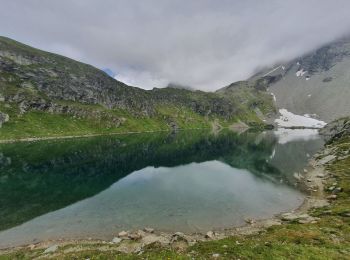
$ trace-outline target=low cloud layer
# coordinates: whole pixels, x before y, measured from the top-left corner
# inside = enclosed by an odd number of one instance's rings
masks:
[[[171,82],[205,90],[214,90],[235,81],[245,79],[254,73],[260,67],[272,65],[277,62],[295,57],[350,32],[350,1],[346,0],[331,1],[327,0],[244,0],[239,1],[225,0],[192,0],[74,0],[47,1],[37,0],[0,0],[0,34],[29,44],[39,48],[58,53],[89,63],[101,68],[109,68],[115,72],[117,78],[129,84],[145,88],[162,87]]]

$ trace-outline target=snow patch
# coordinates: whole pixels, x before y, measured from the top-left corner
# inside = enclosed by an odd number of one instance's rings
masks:
[[[327,124],[323,121],[319,120],[309,117],[300,115],[293,114],[295,113],[290,112],[286,109],[279,109],[280,117],[279,119],[275,119],[275,121],[279,127],[295,127],[316,128],[321,128],[325,126]]]
[[[272,94],[271,92],[271,94],[273,98],[274,102],[276,102],[276,97],[273,92]]]
[[[306,73],[308,72],[306,71],[305,71],[302,69],[301,69],[297,71],[296,74],[297,77],[301,77]]]
[[[277,67],[268,72],[261,77],[264,77],[272,73],[277,70],[281,67],[281,65]]]

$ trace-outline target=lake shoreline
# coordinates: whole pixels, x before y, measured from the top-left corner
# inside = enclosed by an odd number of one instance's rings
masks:
[[[90,238],[84,239],[66,239],[41,241],[37,243],[33,244],[14,247],[10,247],[2,249],[0,255],[27,248],[34,249],[44,249],[53,245],[61,247],[68,245],[72,245],[89,244],[94,245],[98,244],[109,245],[113,245],[118,244],[118,248],[125,253],[133,253],[152,243],[158,243],[165,247],[169,247],[177,246],[179,243],[185,248],[199,242],[218,240],[233,236],[243,236],[255,234],[275,225],[281,225],[291,220],[298,220],[300,216],[304,215],[302,219],[306,219],[306,224],[316,220],[306,214],[311,208],[324,206],[328,204],[323,191],[324,187],[321,179],[327,175],[322,163],[313,157],[309,162],[308,166],[305,169],[305,174],[298,180],[301,190],[306,192],[307,194],[301,205],[297,208],[288,212],[282,212],[272,217],[264,219],[246,219],[247,225],[239,226],[225,229],[208,231],[206,235],[201,233],[184,234],[181,232],[161,232],[156,230],[151,232],[141,230],[126,232],[128,234],[116,234],[114,241],[118,241],[117,243],[100,239],[94,239]]]
[[[22,142],[34,142],[38,141],[57,140],[71,139],[82,138],[99,137],[108,136],[123,135],[134,134],[153,133],[168,132],[172,132],[173,130],[168,129],[166,130],[160,130],[138,131],[133,131],[123,132],[109,133],[93,134],[79,135],[63,136],[59,136],[37,137],[21,138],[17,139],[6,139],[0,140],[0,144],[4,144]],[[188,128],[184,129],[176,129],[176,131],[193,130],[210,130],[210,128]]]

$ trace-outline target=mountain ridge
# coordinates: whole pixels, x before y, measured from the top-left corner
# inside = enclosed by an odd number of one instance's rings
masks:
[[[309,114],[328,122],[332,121],[350,114],[350,105],[348,101],[350,98],[350,37],[343,37],[306,54],[295,58],[289,61],[280,63],[273,67],[264,69],[247,80],[253,82],[261,78],[269,77],[275,79],[269,85],[268,92],[275,94],[277,107],[287,109],[296,114]]]
[[[217,121],[222,126],[227,126],[238,121],[242,121],[251,126],[264,126],[263,117],[268,114],[276,112],[270,95],[264,91],[249,85],[243,91],[233,94],[208,92],[175,88],[171,87],[167,88],[147,90],[129,86],[108,76],[105,72],[90,65],[75,61],[63,56],[39,50],[5,37],[0,37],[0,112],[9,116],[7,121],[2,120],[3,126],[0,131],[0,135],[16,137],[32,137],[45,135],[45,127],[47,133],[52,135],[73,134],[86,134],[105,132],[121,132],[151,130],[167,130],[182,128],[209,128],[213,121]],[[43,129],[38,133],[36,125]],[[69,125],[75,132],[65,128]],[[52,121],[56,121],[58,125],[53,125]],[[57,127],[61,124],[67,126],[63,127]],[[10,131],[17,133],[11,135]]]

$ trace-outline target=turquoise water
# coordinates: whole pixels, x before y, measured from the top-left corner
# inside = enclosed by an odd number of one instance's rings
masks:
[[[47,239],[70,238],[111,238],[120,230],[150,227],[165,231],[203,232],[244,224],[244,218],[264,218],[298,207],[305,196],[295,186],[293,172],[302,172],[310,156],[321,147],[323,143],[315,131],[286,131],[239,134],[224,132],[218,135],[197,131],[187,131],[176,133],[146,134],[36,142],[0,145],[0,247],[30,243]]]

